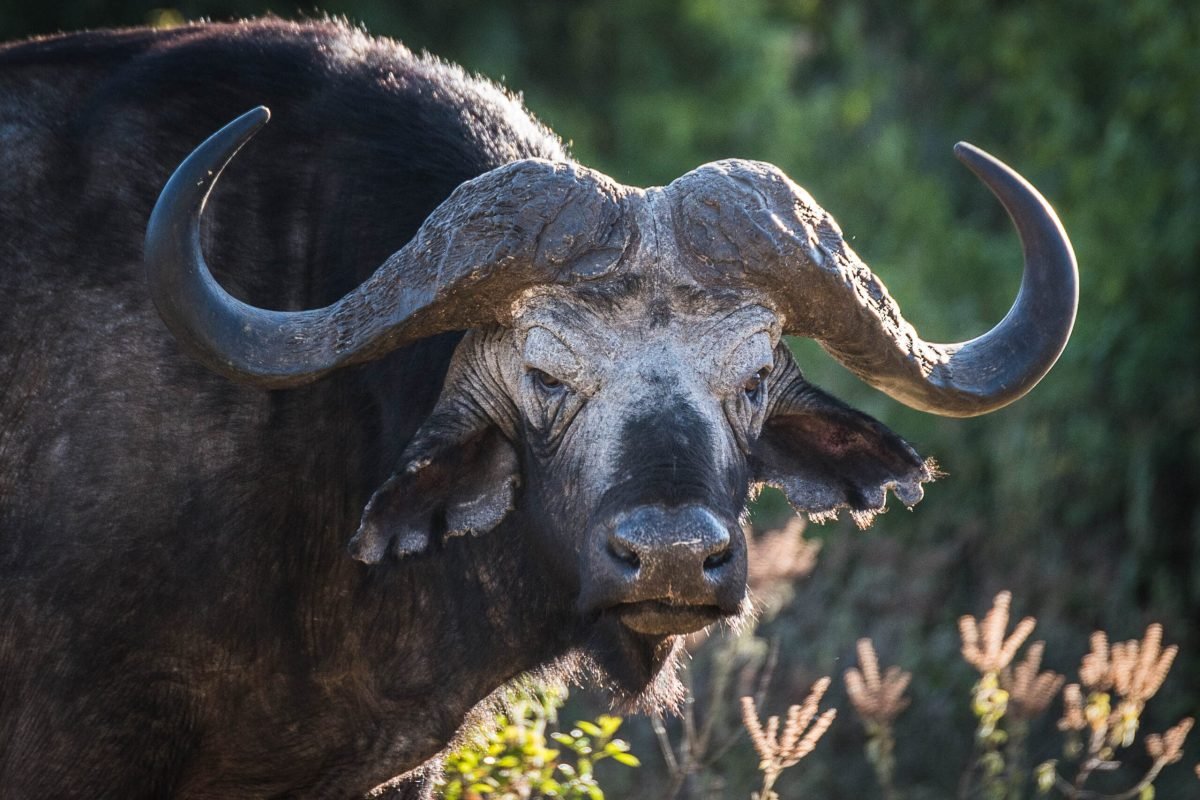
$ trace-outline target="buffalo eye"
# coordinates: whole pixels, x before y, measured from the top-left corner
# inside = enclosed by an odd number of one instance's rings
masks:
[[[757,400],[761,393],[763,383],[770,371],[769,367],[763,367],[753,376],[744,382],[742,389],[751,400]]]
[[[535,368],[530,368],[529,371],[536,386],[541,390],[552,393],[560,391],[564,389],[565,385],[561,380],[542,370]]]

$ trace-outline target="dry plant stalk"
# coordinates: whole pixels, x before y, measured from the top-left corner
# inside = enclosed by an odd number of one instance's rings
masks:
[[[994,598],[993,605],[980,623],[970,614],[959,619],[963,658],[981,674],[973,689],[972,708],[977,718],[975,761],[963,774],[959,790],[960,797],[970,796],[974,780],[978,775],[984,795],[990,797],[1019,796],[1027,780],[1026,745],[1030,722],[1045,711],[1064,683],[1064,677],[1052,671],[1039,672],[1046,643],[1039,641],[1031,644],[1020,662],[1012,665],[1017,653],[1036,627],[1036,618],[1026,616],[1007,635],[1012,597],[1011,592],[1003,591]]]
[[[748,551],[748,579],[759,617],[718,636],[709,630],[689,636],[689,649],[703,643],[711,658],[706,682],[694,686],[690,666],[681,673],[687,692],[683,704],[677,743],[661,718],[652,716],[650,723],[670,775],[661,800],[702,794],[700,787],[707,780],[709,791],[720,778],[720,771],[712,767],[740,741],[742,727],[725,695],[731,691],[735,698],[750,690],[761,704],[778,658],[778,641],[771,642],[762,653],[754,643],[764,644],[753,635],[756,624],[775,615],[790,597],[795,581],[813,572],[822,542],[804,538],[805,520],[795,515],[782,527],[756,533],[749,521],[743,525]]]
[[[868,734],[867,757],[875,772],[885,800],[895,797],[893,781],[895,739],[891,724],[910,703],[904,694],[912,678],[911,673],[903,671],[897,666],[890,666],[881,676],[877,654],[870,638],[858,639],[857,646],[860,669],[850,668],[844,674],[845,685],[852,704],[865,725]]]
[[[1064,711],[1063,716],[1057,723],[1058,728],[1063,731],[1081,731],[1088,727],[1089,723],[1087,715],[1084,708],[1080,684],[1068,684],[1063,691]]]
[[[778,800],[772,788],[782,771],[796,764],[810,753],[836,717],[837,709],[829,709],[817,716],[818,706],[830,684],[830,679],[826,677],[816,682],[802,704],[790,706],[781,732],[779,716],[770,716],[765,727],[761,724],[754,698],[747,696],[741,698],[743,722],[760,757],[759,769],[764,773],[763,785],[760,791],[752,796],[753,800]]]
[[[1146,702],[1159,690],[1178,652],[1177,646],[1162,647],[1162,626],[1156,623],[1148,627],[1142,639],[1110,644],[1106,633],[1099,631],[1091,636],[1091,651],[1081,660],[1079,684],[1070,684],[1063,689],[1064,713],[1058,724],[1059,729],[1075,735],[1086,735],[1086,750],[1073,783],[1054,774],[1054,784],[1067,798],[1106,797],[1085,790],[1084,785],[1094,771],[1116,768],[1115,751],[1133,744]],[[1112,797],[1121,800],[1136,797],[1150,786],[1164,767],[1181,760],[1184,741],[1194,722],[1193,718],[1186,718],[1165,733],[1148,735],[1144,742],[1152,761],[1151,767],[1133,788]]]
[[[1142,639],[1110,644],[1104,631],[1094,633],[1080,668],[1080,683],[1063,687],[1064,711],[1057,727],[1073,736],[1075,751],[1084,753],[1074,780],[1070,783],[1057,773],[1057,761],[1044,762],[1035,772],[1042,792],[1053,787],[1070,800],[1130,800],[1149,790],[1163,767],[1182,759],[1182,745],[1194,722],[1188,717],[1162,735],[1146,736],[1146,747],[1153,764],[1133,788],[1116,795],[1102,795],[1083,787],[1095,771],[1116,769],[1115,751],[1133,744],[1146,702],[1160,689],[1177,654],[1177,646],[1162,647],[1162,625],[1151,624]],[[1011,593],[1001,591],[981,623],[969,615],[959,619],[963,657],[982,675],[974,690],[973,707],[979,720],[977,768],[982,772],[985,792],[1005,797],[1023,785],[1023,741],[1031,719],[1043,713],[1065,680],[1055,672],[1039,672],[1044,651],[1044,642],[1033,642],[1020,664],[1011,663],[1037,623],[1031,616],[1020,620],[1011,635],[1005,636],[1010,616]],[[959,796],[970,794],[971,772],[967,772]]]
[[[996,596],[992,607],[979,624],[973,615],[964,615],[959,621],[963,658],[982,674],[997,673],[1009,665],[1019,648],[1032,632],[1036,625],[1036,620],[1031,617],[1023,618],[1009,637],[1005,637],[1012,596],[1010,591],[1003,591]]]
[[[881,676],[877,654],[870,638],[858,639],[856,647],[859,659],[860,668],[849,668],[843,676],[849,697],[858,715],[866,722],[881,726],[890,726],[897,716],[910,704],[904,694],[913,676],[896,666],[890,666]]]
[[[1082,731],[1089,728],[1107,749],[1129,746],[1133,741],[1144,705],[1160,688],[1178,652],[1178,646],[1162,647],[1162,626],[1156,623],[1149,626],[1141,641],[1133,640],[1110,645],[1106,634],[1100,630],[1091,636],[1091,651],[1084,656],[1080,668],[1081,685],[1089,691],[1086,706],[1080,685],[1069,685],[1064,691],[1065,711],[1058,727],[1063,730]],[[1112,694],[1116,696],[1117,703],[1112,703]]]
[[[702,778],[741,738],[742,726],[731,712],[734,706],[728,695],[739,697],[747,687],[753,687],[754,696],[760,700],[764,696],[778,660],[779,652],[778,641],[763,643],[755,638],[752,628],[738,633],[729,632],[709,637],[705,644],[711,660],[707,680],[698,686],[694,684],[693,660],[680,674],[686,690],[682,712],[678,745],[674,743],[662,717],[651,717],[650,723],[668,770],[670,780],[661,796],[662,800],[673,800],[680,796],[696,796],[701,794],[691,783]],[[697,714],[697,704],[705,708],[703,715]],[[765,648],[756,647],[756,643],[765,644]]]
[[[1081,682],[1094,694],[1113,690],[1120,700],[1108,722],[1110,745],[1128,746],[1132,743],[1144,705],[1160,688],[1178,652],[1177,645],[1162,649],[1162,626],[1156,623],[1149,626],[1142,640],[1135,640],[1109,645],[1104,632],[1096,632],[1091,639],[1092,650],[1084,657],[1080,670]]]
[[[1042,640],[1032,644],[1026,652],[1025,658],[1014,668],[1006,666],[1000,673],[999,685],[1009,694],[1009,712],[1013,718],[1022,721],[1032,720],[1043,713],[1062,687],[1066,677],[1052,671],[1038,672],[1044,652],[1045,644]]]
[[[750,587],[757,594],[773,593],[782,587],[789,587],[796,580],[810,574],[815,567],[821,544],[820,540],[808,540],[803,535],[807,523],[798,516],[793,516],[782,529],[766,531],[758,535],[752,535],[750,530],[746,530],[746,540],[748,544],[748,572]]]
[[[1189,717],[1182,720],[1164,734],[1147,734],[1145,745],[1148,753],[1156,762],[1161,760],[1166,765],[1175,763],[1182,759],[1182,748],[1187,736],[1194,724],[1194,718]]]

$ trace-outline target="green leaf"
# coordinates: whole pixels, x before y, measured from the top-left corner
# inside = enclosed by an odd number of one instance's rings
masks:
[[[1039,765],[1035,770],[1035,774],[1038,794],[1048,794],[1053,788],[1055,783],[1057,762],[1056,760],[1048,760]]]
[[[581,720],[576,722],[577,728],[593,737],[601,737],[604,735],[600,727],[591,722]]]
[[[605,738],[611,737],[620,727],[623,721],[621,717],[612,715],[605,714],[598,717],[597,722]]]
[[[573,751],[576,751],[578,746],[577,741],[574,737],[564,733],[555,731],[551,734],[551,738],[555,741],[567,747]]]

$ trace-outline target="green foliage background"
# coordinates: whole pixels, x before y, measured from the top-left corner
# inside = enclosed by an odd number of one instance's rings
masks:
[[[1082,275],[1081,311],[1073,340],[1058,367],[1028,398],[1001,412],[975,420],[940,420],[904,409],[858,383],[808,343],[797,344],[807,370],[826,387],[886,422],[939,460],[949,477],[932,487],[915,513],[892,512],[864,535],[843,524],[820,530],[828,543],[816,572],[765,631],[784,645],[776,705],[801,697],[813,678],[849,667],[856,636],[873,635],[883,658],[916,672],[914,707],[900,721],[898,783],[916,787],[909,797],[949,797],[970,746],[965,698],[971,679],[957,659],[956,615],[983,612],[997,589],[1014,589],[1016,613],[1038,615],[1050,666],[1073,676],[1089,632],[1102,626],[1116,638],[1139,636],[1147,621],[1160,620],[1183,652],[1146,728],[1159,731],[1183,715],[1200,713],[1200,192],[1200,4],[1183,0],[938,1],[722,0],[331,0],[319,9],[241,0],[170,2],[183,17],[222,19],[271,11],[286,16],[336,14],[463,64],[523,92],[530,108],[571,142],[578,159],[630,184],[662,184],[702,162],[734,155],[776,162],[830,210],[927,338],[954,341],[980,334],[1003,315],[1016,292],[1021,257],[1003,211],[950,155],[956,139],[973,141],[1015,165],[1054,203],[1075,244]],[[163,16],[150,5],[129,0],[69,0],[38,4],[0,0],[0,37],[9,38],[64,29],[145,23]],[[779,789],[826,798],[870,796],[870,779],[856,753],[862,737],[846,715],[795,780]],[[1167,773],[1159,797],[1182,797],[1195,789],[1190,771],[1173,782]],[[653,785],[653,763],[645,764],[639,796]]]

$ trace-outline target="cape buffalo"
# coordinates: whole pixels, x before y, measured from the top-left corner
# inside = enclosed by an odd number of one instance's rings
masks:
[[[1052,210],[1030,185],[998,161],[965,144],[957,153],[1008,209],[1022,240],[1026,272],[1014,309],[992,332],[960,345],[923,342],[829,216],[774,165],[735,159],[700,166],[663,188],[629,188],[572,161],[562,143],[500,87],[342,24],[269,21],[59,35],[0,47],[0,286],[0,794],[7,798],[129,798],[352,797],[372,791],[426,797],[426,766],[495,690],[531,671],[587,674],[632,706],[670,701],[676,636],[743,612],[747,564],[739,516],[754,486],[779,486],[797,510],[824,518],[844,509],[865,525],[892,491],[907,506],[918,502],[932,469],[898,435],[805,382],[781,335],[810,336],[867,382],[906,404],[951,417],[985,413],[1024,395],[1053,364],[1071,332],[1077,276],[1069,243]]]

